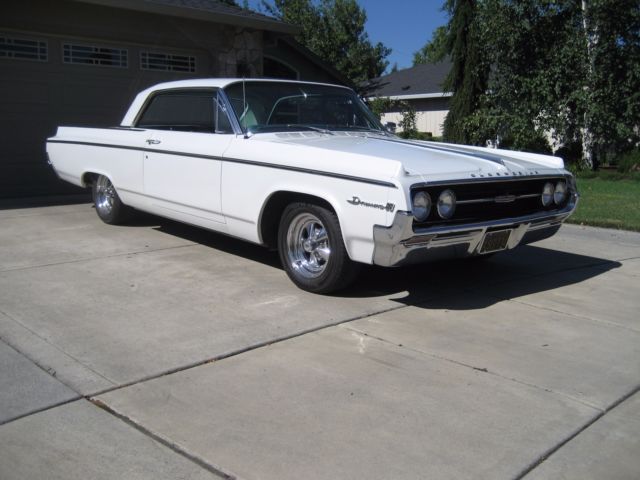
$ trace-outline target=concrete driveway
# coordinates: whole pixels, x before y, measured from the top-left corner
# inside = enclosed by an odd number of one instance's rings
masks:
[[[0,209],[0,479],[179,479],[221,478],[264,479],[559,479],[638,479],[640,468],[640,234],[566,225],[555,238],[477,262],[455,262],[394,270],[367,268],[354,288],[340,296],[322,297],[300,291],[288,281],[273,251],[147,215],[128,227],[102,225],[89,203],[56,206]]]

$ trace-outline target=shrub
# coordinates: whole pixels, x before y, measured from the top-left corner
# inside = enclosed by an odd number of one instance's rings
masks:
[[[639,172],[640,170],[640,149],[636,148],[618,156],[616,160],[618,172],[622,173]]]

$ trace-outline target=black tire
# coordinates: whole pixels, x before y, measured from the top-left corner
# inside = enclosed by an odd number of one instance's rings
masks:
[[[292,203],[286,207],[281,217],[278,233],[278,249],[281,262],[289,278],[301,289],[315,293],[325,294],[337,291],[346,287],[354,281],[359,270],[359,264],[351,261],[345,248],[338,219],[334,212],[318,205],[307,203]]]
[[[470,260],[476,262],[481,262],[486,261],[494,257],[498,252],[491,252],[493,253],[480,254],[467,257],[467,260]]]
[[[122,203],[110,179],[102,175],[98,175],[94,180],[92,184],[92,189],[93,199],[97,215],[104,222],[108,224],[120,224],[126,222],[131,216],[131,209]]]

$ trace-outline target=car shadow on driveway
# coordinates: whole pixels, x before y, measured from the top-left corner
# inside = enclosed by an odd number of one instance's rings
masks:
[[[453,260],[393,268],[365,266],[355,283],[349,288],[332,296],[343,298],[369,298],[393,296],[393,301],[409,306],[416,306],[429,309],[468,310],[485,308],[501,301],[556,289],[588,280],[620,267],[620,262],[532,245],[524,245],[512,251],[500,253],[490,257]],[[285,275],[276,252],[257,245],[203,229],[145,214],[132,222],[130,226],[151,226],[157,231],[182,238],[200,245],[279,269]],[[468,295],[473,292],[480,295]]]
[[[374,295],[387,295],[405,291],[407,295],[393,300],[408,306],[416,306],[428,309],[467,310],[482,309],[503,301],[557,289],[589,280],[621,266],[620,262],[551,249],[527,244],[512,251],[500,253],[486,259],[479,258],[463,259],[389,269],[368,266],[355,287],[341,295],[347,297],[368,297]]]

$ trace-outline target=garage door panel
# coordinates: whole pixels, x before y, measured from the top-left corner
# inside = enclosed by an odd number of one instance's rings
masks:
[[[209,65],[206,54],[191,52],[184,53],[197,58],[197,73],[141,70],[140,65],[140,50],[155,51],[159,48],[128,45],[124,41],[118,45],[111,41],[95,41],[96,46],[104,45],[127,51],[127,59],[123,67],[113,66],[66,63],[62,60],[72,61],[71,56],[64,57],[64,44],[94,44],[93,41],[74,39],[70,37],[57,38],[46,35],[34,34],[34,38],[47,43],[48,53],[45,61],[33,61],[22,59],[0,59],[0,167],[3,173],[0,177],[0,198],[18,195],[36,195],[50,193],[62,193],[76,190],[58,179],[46,163],[45,144],[47,138],[54,135],[58,126],[63,125],[98,127],[107,127],[119,124],[132,100],[138,92],[150,86],[161,82],[202,76]]]
[[[15,105],[26,106],[37,105],[44,106],[48,105],[50,94],[50,89],[46,80],[37,80],[21,77],[17,77],[13,73],[10,77],[13,81],[4,80],[0,80],[0,101],[4,109]],[[9,77],[3,74],[4,79]]]

